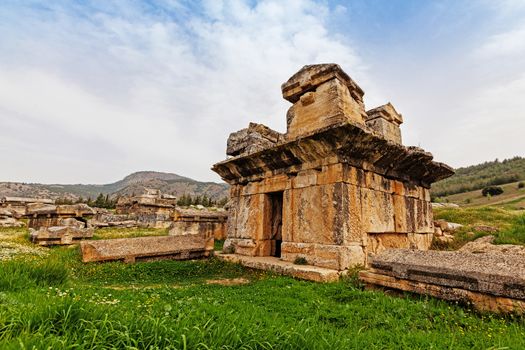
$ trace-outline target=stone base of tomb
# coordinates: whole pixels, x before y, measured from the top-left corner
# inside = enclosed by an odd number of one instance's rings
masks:
[[[368,287],[377,288],[377,287],[432,296],[441,299],[469,304],[480,311],[525,314],[525,262],[522,257],[508,254],[470,253],[443,251],[423,251],[400,249],[392,249],[384,252],[374,257],[371,262],[372,269],[365,271],[361,271],[359,277]]]
[[[33,243],[44,246],[61,245],[69,245],[77,243],[84,239],[89,239],[93,237],[94,232],[93,228],[83,228],[64,226],[55,226],[51,227],[40,228],[39,230],[32,230],[30,234],[30,238]]]
[[[129,263],[133,263],[137,261],[178,260],[186,260],[204,258],[212,256],[214,248],[214,240],[213,236],[200,235],[193,235],[176,236],[141,237],[135,238],[111,239],[86,242],[81,242],[82,262],[110,261],[123,261]]]
[[[335,282],[346,272],[310,265],[299,265],[288,261],[284,261],[280,258],[268,256],[245,256],[237,254],[218,254],[217,258],[226,261],[240,264],[246,267],[256,269],[270,271],[283,275],[289,276],[300,279],[318,282]]]
[[[213,236],[217,240],[224,240],[226,237],[226,233],[227,211],[196,210],[192,209],[177,209],[174,213],[173,222],[170,223],[169,230],[169,234],[174,236],[190,234],[204,234]]]

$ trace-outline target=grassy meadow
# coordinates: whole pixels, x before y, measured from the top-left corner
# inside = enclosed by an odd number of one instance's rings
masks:
[[[525,349],[525,320],[519,316],[503,317],[477,313],[466,307],[420,296],[393,297],[381,292],[366,291],[351,277],[336,283],[318,284],[248,269],[214,259],[203,261],[162,261],[132,264],[110,263],[81,264],[78,247],[35,248],[28,242],[24,229],[0,229],[0,242],[17,244],[17,253],[0,259],[0,349],[431,349]],[[101,230],[99,236],[122,236],[113,230]],[[149,230],[143,234],[156,233]]]
[[[434,241],[433,249],[441,249],[454,250],[459,248],[466,243],[486,235],[491,235],[495,236],[494,244],[525,244],[525,210],[521,210],[511,209],[499,206],[482,206],[480,207],[466,207],[456,208],[434,209],[434,218],[465,225],[456,232],[455,232],[453,241],[448,243],[438,243]],[[497,229],[497,232],[487,232],[483,230],[483,226],[489,226]]]

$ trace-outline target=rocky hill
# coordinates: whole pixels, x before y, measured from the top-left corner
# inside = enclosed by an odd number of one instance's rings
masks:
[[[62,198],[75,200],[80,197],[85,198],[96,198],[100,193],[114,197],[125,195],[142,194],[146,188],[152,188],[161,190],[161,192],[178,196],[185,194],[196,196],[205,194],[212,199],[219,200],[228,196],[228,185],[223,183],[205,182],[201,182],[172,173],[166,173],[150,171],[142,171],[128,175],[123,179],[114,183],[101,185],[92,185],[76,184],[72,185],[50,184],[34,184],[10,182],[0,182],[0,197],[7,196],[38,197],[56,199]]]

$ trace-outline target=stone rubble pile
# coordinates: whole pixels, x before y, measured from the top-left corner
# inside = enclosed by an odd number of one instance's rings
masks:
[[[15,217],[16,214],[12,211],[8,209],[2,208],[0,208],[0,227],[23,227],[25,226],[24,222],[18,220]]]
[[[438,240],[438,241],[446,243],[450,242],[454,240],[454,235],[457,230],[463,227],[463,225],[455,223],[448,222],[444,220],[434,220],[434,239]]]

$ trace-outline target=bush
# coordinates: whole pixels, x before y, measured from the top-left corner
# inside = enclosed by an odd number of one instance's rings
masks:
[[[304,257],[296,257],[294,261],[294,264],[299,265],[307,265],[308,263],[306,258]]]
[[[482,191],[482,195],[486,197],[489,195],[492,196],[496,196],[502,194],[504,191],[501,187],[497,186],[488,186],[490,187],[485,187]]]
[[[518,189],[521,189],[525,187],[525,182],[519,182],[518,185]]]

